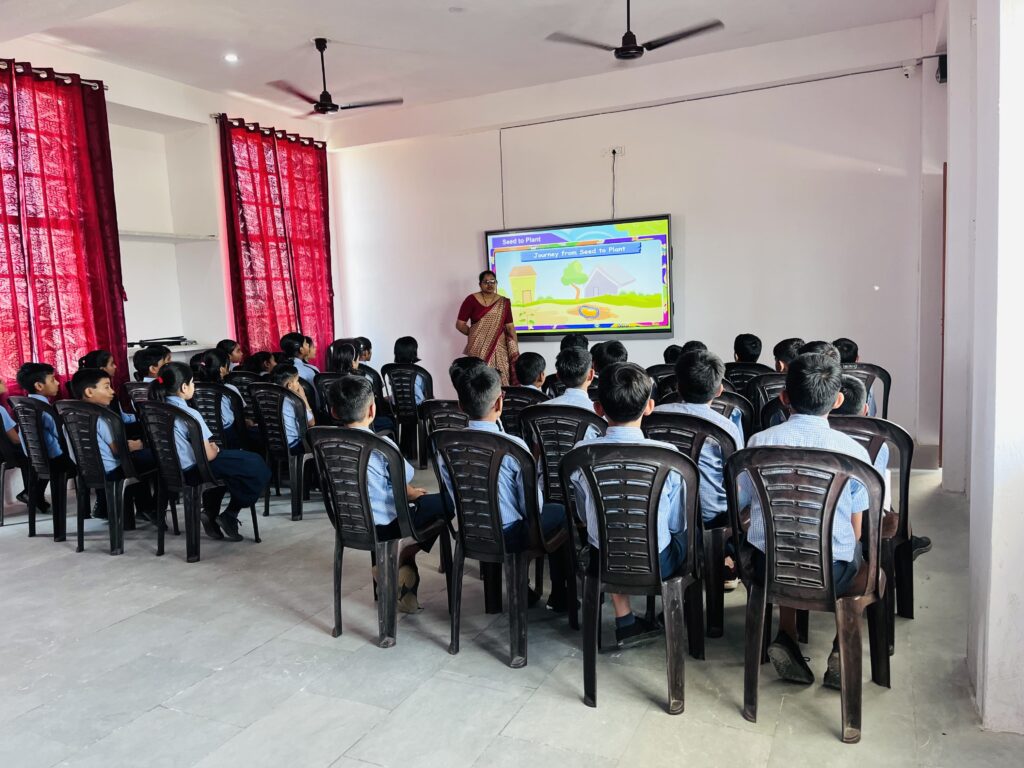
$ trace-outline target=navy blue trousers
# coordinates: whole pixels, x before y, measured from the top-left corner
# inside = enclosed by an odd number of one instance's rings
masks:
[[[411,511],[412,522],[417,529],[425,528],[437,520],[445,518],[449,520],[454,517],[454,512],[446,510],[440,494],[426,494],[413,503]],[[397,519],[385,526],[375,525],[378,542],[402,537]],[[429,553],[437,539],[436,535],[420,543],[421,550]]]
[[[571,538],[557,550],[548,556],[552,586],[551,597],[557,601],[564,598],[566,593],[566,568],[567,546],[571,545]],[[560,503],[544,503],[540,517],[541,528],[546,536],[550,537],[560,529],[567,526],[565,507]],[[520,552],[529,546],[529,529],[525,522],[520,520],[503,529],[503,535],[506,551],[510,553]]]
[[[251,506],[261,497],[270,480],[271,472],[262,458],[257,454],[242,450],[224,449],[209,464],[214,477],[225,484],[225,488],[212,490],[204,499],[204,509],[211,510],[219,505],[225,493],[230,493],[231,499],[227,512],[236,515],[238,510]],[[195,471],[193,467],[186,475]]]

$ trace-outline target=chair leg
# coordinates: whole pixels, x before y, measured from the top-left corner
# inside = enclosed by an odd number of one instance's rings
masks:
[[[281,477],[280,466],[281,462],[278,460],[274,460],[273,465],[273,476],[272,474],[275,490],[275,496],[280,497],[281,495]]]
[[[53,529],[53,541],[58,542],[66,541],[66,512],[67,478],[64,472],[51,474],[51,498]]]
[[[108,514],[108,525],[110,537],[110,555],[123,555],[124,539],[124,507],[123,496],[120,492],[122,483],[115,483],[107,482],[102,491],[105,497]]]
[[[378,647],[383,648],[389,648],[395,645],[398,591],[397,576],[397,554],[399,539],[393,539],[388,541],[378,543],[376,547],[378,574],[379,598],[377,604],[379,632]]]
[[[798,641],[805,644],[808,642],[809,628],[809,618],[810,612],[806,610],[797,610],[797,627]]]
[[[566,552],[566,564],[565,568],[566,578],[566,591],[568,622],[571,629],[578,631],[580,627],[578,610],[577,606],[578,596],[577,563],[575,553],[574,541],[571,537],[565,546]]]
[[[480,571],[484,584],[485,614],[497,614],[502,612],[501,567],[499,563],[492,563],[480,562]]]
[[[177,507],[178,498],[173,498],[169,501],[172,520],[172,531],[175,536],[181,535],[178,518]]]
[[[449,614],[451,615],[453,609],[452,596],[452,542],[446,525],[439,536],[441,548],[440,558],[442,569],[445,575],[446,585],[446,591]]]
[[[76,522],[77,543],[76,552],[80,552],[84,551],[84,527],[85,515],[89,508],[90,492],[84,483],[80,483],[76,490],[77,507]],[[0,503],[2,503],[2,496],[0,496]]]
[[[839,645],[841,688],[842,738],[843,743],[855,743],[860,740],[861,732],[862,674],[861,615],[851,600],[839,598],[836,602],[836,620]]]
[[[0,527],[3,527],[5,521],[4,521],[6,489],[6,475],[9,468],[6,464],[0,461]]]
[[[648,595],[646,599],[646,606],[645,617],[648,622],[652,624],[656,621],[656,599],[654,595]]]
[[[137,522],[136,519],[134,498],[130,501],[126,500],[126,495],[123,491],[124,487],[124,481],[118,482],[119,490],[118,495],[122,505],[122,512],[123,530],[135,530]],[[123,535],[122,537],[122,550],[123,548]]]
[[[334,618],[334,627],[332,631],[332,637],[338,638],[342,633],[341,599],[342,585],[342,572],[344,549],[344,543],[340,535],[336,533],[335,540],[335,551],[333,571],[333,580],[334,592],[333,596]]]
[[[684,614],[689,653],[693,658],[701,660],[705,659],[704,609],[703,604],[702,586],[699,581],[695,581],[685,588],[684,599]],[[665,604],[664,589],[663,590],[663,608],[665,612],[667,627],[668,608]]]
[[[264,505],[263,516],[269,516],[271,488],[272,482],[268,484],[264,494]],[[273,469],[272,474],[273,476]]]
[[[668,713],[672,715],[680,714],[684,711],[685,665],[683,644],[684,634],[684,595],[683,580],[677,577],[662,583],[662,598],[665,621],[668,688]]]
[[[762,637],[762,647],[761,664],[767,664],[770,660],[767,653],[767,650],[772,641],[773,637],[772,631],[773,627],[773,605],[766,602],[764,614],[764,629]]]
[[[258,525],[258,517],[255,504],[250,506],[253,529],[254,543],[261,543]]]
[[[156,520],[158,537],[157,550],[157,556],[162,556],[164,552],[166,521],[166,515],[164,493],[162,487],[162,482],[157,486],[156,503]]]
[[[872,681],[877,685],[891,689],[890,668],[890,656],[888,643],[889,627],[889,618],[886,604],[883,599],[869,605],[866,611],[868,623],[870,657],[872,676]]]
[[[904,618],[914,619],[913,551],[912,542],[908,541],[900,544],[895,550],[894,556],[895,586],[898,615]]]
[[[527,623],[528,561],[525,553],[507,554],[504,563],[508,601],[510,641],[510,668],[520,668],[527,665]]]
[[[459,652],[459,642],[462,587],[465,557],[460,534],[456,539],[451,571],[451,581],[452,587],[450,595],[451,609],[450,623],[451,627],[450,642],[448,652],[453,655]]]
[[[724,529],[713,529],[704,533],[704,576],[707,605],[706,611],[707,637],[716,638],[722,637],[724,633],[724,566],[725,548]]]
[[[583,598],[583,638],[584,684],[584,702],[587,706],[596,707],[596,663],[598,651],[598,640],[600,616],[599,610],[600,590],[600,583],[598,578],[588,574],[584,577]]]
[[[28,537],[36,537],[36,507],[39,502],[37,495],[42,495],[38,490],[39,480],[37,474],[33,469],[27,472],[29,483],[27,491],[28,503]]]
[[[758,703],[758,682],[765,635],[764,629],[766,614],[766,592],[764,586],[750,583],[747,599],[745,627],[744,692],[743,717],[750,722],[756,722]]]
[[[418,465],[421,470],[427,468],[427,436],[425,427],[422,420],[417,419],[416,423],[417,445],[417,451]]]
[[[288,462],[289,474],[289,481],[291,500],[291,519],[294,521],[302,520],[303,508],[303,465],[302,456],[289,456]]]
[[[883,597],[885,608],[888,651],[890,655],[894,654],[895,648],[896,587],[895,572],[895,549],[892,544],[891,540],[883,540],[881,551],[881,568],[885,577],[885,588]]]
[[[200,558],[200,516],[202,504],[200,486],[185,487],[182,492],[185,522],[186,551],[187,562],[191,563],[198,562]]]

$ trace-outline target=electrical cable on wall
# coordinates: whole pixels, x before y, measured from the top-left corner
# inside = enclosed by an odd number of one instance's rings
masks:
[[[615,220],[615,211],[616,177],[616,162],[618,153],[616,149],[611,149],[611,218]]]

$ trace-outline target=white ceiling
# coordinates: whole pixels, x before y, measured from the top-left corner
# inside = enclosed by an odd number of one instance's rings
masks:
[[[327,50],[328,87],[337,101],[402,95],[408,103],[427,103],[584,76],[627,66],[634,67],[694,55],[920,16],[934,9],[935,0],[633,0],[633,28],[641,42],[715,17],[723,20],[726,29],[650,52],[639,62],[622,64],[603,51],[547,42],[543,38],[555,29],[617,45],[625,26],[625,0],[144,0],[122,3],[99,0],[34,0],[33,4],[19,0],[17,33],[42,32],[45,40],[103,59],[214,91],[272,101],[299,114],[303,104],[265,85],[269,80],[284,79],[315,95],[320,91],[319,59],[308,39],[320,35],[336,40]],[[228,65],[222,58],[229,51],[239,55],[238,64]],[[0,10],[16,3],[0,0]]]

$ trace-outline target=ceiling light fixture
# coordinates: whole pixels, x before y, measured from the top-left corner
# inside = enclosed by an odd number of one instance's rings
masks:
[[[224,60],[228,63],[238,63],[239,59],[238,55],[234,53],[228,53],[224,55]]]

